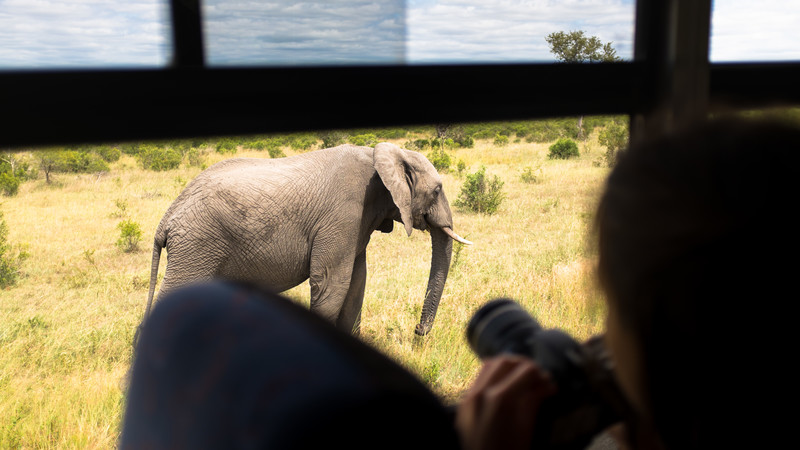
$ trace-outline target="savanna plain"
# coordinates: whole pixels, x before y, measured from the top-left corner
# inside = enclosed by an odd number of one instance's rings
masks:
[[[0,197],[0,208],[8,228],[8,241],[22,247],[29,256],[21,266],[17,284],[0,291],[0,448],[113,448],[119,435],[125,402],[126,376],[132,357],[131,341],[145,310],[150,268],[152,238],[160,218],[183,187],[203,169],[186,163],[169,171],[144,171],[133,157],[123,154],[106,172],[90,174],[54,174],[51,184],[42,177],[22,183],[16,196]],[[608,168],[597,162],[605,152],[594,134],[578,144],[580,156],[565,160],[548,158],[549,143],[512,141],[501,147],[490,140],[476,140],[473,147],[447,150],[454,159],[463,162],[463,172],[452,169],[441,176],[454,213],[454,230],[475,245],[455,244],[451,269],[431,334],[420,338],[412,332],[420,315],[430,264],[430,236],[416,230],[409,238],[397,224],[392,234],[374,233],[367,251],[368,269],[360,338],[408,368],[447,403],[457,402],[477,373],[480,363],[465,341],[465,328],[474,311],[494,297],[514,298],[546,327],[560,327],[581,340],[603,331],[604,304],[594,279],[595,254],[589,237],[594,211]],[[505,197],[495,215],[468,212],[453,206],[467,175],[483,166],[488,177],[499,176]],[[141,226],[142,236],[138,251],[124,252],[117,244],[122,220],[132,220]],[[264,152],[240,147],[236,154],[221,154],[210,148],[200,149],[206,165],[231,157],[270,157]],[[307,282],[285,293],[293,301],[308,305],[309,290]],[[159,273],[163,275],[166,259],[163,253]],[[407,138],[392,141],[403,146]],[[286,147],[285,155],[297,153]]]

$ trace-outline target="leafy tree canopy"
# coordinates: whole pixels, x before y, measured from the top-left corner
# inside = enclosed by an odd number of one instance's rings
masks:
[[[553,53],[559,61],[570,63],[593,62],[610,62],[619,61],[622,59],[616,55],[616,51],[610,42],[604,44],[596,36],[586,36],[584,31],[574,31],[566,32],[560,31],[549,34],[545,39],[549,45],[551,53]]]

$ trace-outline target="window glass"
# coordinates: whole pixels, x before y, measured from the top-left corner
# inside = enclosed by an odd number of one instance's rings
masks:
[[[283,0],[264,2],[245,0],[204,0],[202,6],[207,61],[209,65],[297,65],[336,64],[398,64],[404,60],[405,24],[404,1],[333,0],[300,2]]]
[[[167,8],[168,0],[36,0],[0,0],[0,69],[80,68],[97,67],[157,67],[166,65],[170,52]]]
[[[619,58],[631,60],[634,22],[634,0],[576,0],[556,2],[549,0],[514,1],[442,0],[394,0],[377,2],[361,0],[310,1],[301,2],[282,0],[263,2],[248,0],[203,0],[203,16],[207,62],[211,65],[231,66],[238,65],[393,64],[552,62],[556,60],[545,37],[554,32],[584,31],[586,38],[595,37],[605,44],[611,44]]]
[[[634,0],[579,0],[563,1],[541,0],[520,1],[504,0],[491,1],[469,0],[408,0],[408,59],[409,63],[468,62],[551,62],[556,59],[545,39],[550,33],[577,31],[583,31],[586,37],[596,37],[603,43],[610,43],[620,58],[630,60],[633,54],[634,20]]]
[[[800,1],[764,0],[756,2],[741,0],[718,0],[713,2],[710,48],[710,60],[714,62],[737,61],[777,61],[800,60],[800,25]]]

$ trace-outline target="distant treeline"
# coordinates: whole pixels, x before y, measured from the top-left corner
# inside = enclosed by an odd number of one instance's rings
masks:
[[[299,152],[332,147],[347,143],[369,147],[385,140],[399,141],[405,148],[417,150],[471,148],[477,140],[489,140],[498,148],[513,142],[552,142],[562,139],[585,139],[596,129],[601,129],[601,138],[608,140],[602,131],[618,133],[617,141],[623,140],[627,134],[627,116],[588,116],[522,121],[421,125],[415,126],[369,129],[340,129],[298,133],[195,138],[140,142],[109,143],[98,145],[73,146],[38,149],[29,156],[25,150],[6,151],[0,150],[0,195],[15,195],[21,182],[38,178],[41,172],[49,184],[53,173],[97,173],[109,171],[109,163],[117,161],[123,153],[133,156],[144,170],[171,170],[182,164],[205,168],[204,154],[209,151],[232,155],[241,149],[266,151],[272,159],[285,156],[284,150],[289,149]],[[765,111],[749,111],[741,114],[752,117],[767,116],[800,123],[800,107]]]

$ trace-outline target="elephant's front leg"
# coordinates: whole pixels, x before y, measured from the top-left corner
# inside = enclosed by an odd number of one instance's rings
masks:
[[[353,267],[351,280],[349,289],[345,298],[343,308],[336,323],[339,329],[351,331],[354,336],[360,334],[360,323],[363,300],[365,291],[366,273],[366,252],[362,251],[355,259]]]

